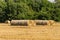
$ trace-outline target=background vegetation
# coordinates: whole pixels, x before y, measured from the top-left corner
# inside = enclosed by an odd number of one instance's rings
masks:
[[[9,20],[18,19],[18,20],[22,19],[29,20],[27,19],[32,20],[30,19],[34,20],[36,19],[43,20],[51,20],[60,21],[60,1],[58,0],[55,1],[57,2],[53,3],[52,3],[46,0],[6,0],[4,1],[0,0],[0,22],[5,22],[3,21]]]

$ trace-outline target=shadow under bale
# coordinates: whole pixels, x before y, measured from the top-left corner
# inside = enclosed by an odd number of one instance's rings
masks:
[[[11,23],[11,25],[16,26],[28,26],[28,24],[27,20],[12,20]]]

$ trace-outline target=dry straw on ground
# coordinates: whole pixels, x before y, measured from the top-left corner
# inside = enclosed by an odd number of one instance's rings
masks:
[[[21,27],[20,25],[18,29],[17,25],[16,27],[14,26],[9,26],[9,25],[4,23],[0,23],[0,40],[60,40],[60,23],[57,23],[53,26],[34,26],[36,27],[31,26],[30,28],[28,25],[26,29],[25,27],[19,28]]]

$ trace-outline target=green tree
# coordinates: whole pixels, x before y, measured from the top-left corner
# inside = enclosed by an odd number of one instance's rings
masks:
[[[56,21],[60,21],[60,0],[56,0],[55,6],[56,10],[55,13],[56,11],[55,18]]]
[[[6,0],[4,1],[0,1],[0,18],[1,20],[0,21],[10,20],[15,19],[19,19],[17,20],[24,19],[33,19],[34,21],[34,19],[47,20],[53,20],[60,21],[60,1],[56,0],[56,3],[52,3],[47,0]]]
[[[0,0],[0,22],[4,22],[6,19],[6,14],[5,9],[7,5],[6,4],[4,1]]]

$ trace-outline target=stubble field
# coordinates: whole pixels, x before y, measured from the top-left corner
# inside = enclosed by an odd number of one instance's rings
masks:
[[[56,23],[55,25],[49,26],[34,26],[36,27],[30,26],[21,26],[23,27],[17,26],[10,26],[9,24],[1,23],[0,24],[0,40],[60,40],[60,23]]]

